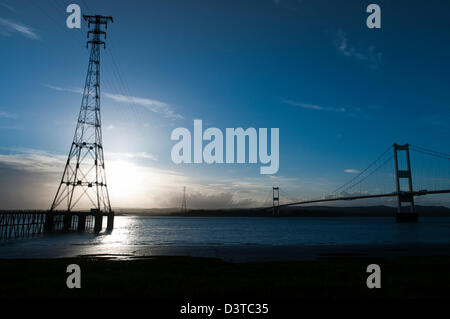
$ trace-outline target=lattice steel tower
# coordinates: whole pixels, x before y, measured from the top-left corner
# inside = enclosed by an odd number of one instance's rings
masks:
[[[183,190],[183,196],[181,206],[181,212],[185,214],[187,214],[187,209],[186,192],[186,188],[184,185]]]
[[[88,40],[85,47],[91,46],[88,68],[82,100],[74,137],[60,184],[51,207],[51,211],[61,208],[70,211],[76,207],[84,208],[107,213],[111,212],[111,208],[106,179],[101,125],[100,104],[100,46],[106,47],[102,38],[106,39],[106,33],[102,27],[107,28],[108,22],[113,22],[112,17],[99,15],[91,16],[82,15],[88,25]]]

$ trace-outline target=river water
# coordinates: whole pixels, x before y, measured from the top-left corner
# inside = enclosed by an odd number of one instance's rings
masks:
[[[397,224],[394,218],[374,217],[305,218],[221,217],[159,217],[137,216],[116,216],[114,232],[110,233],[93,234],[89,233],[80,234],[74,233],[41,236],[37,238],[18,240],[0,244],[0,258],[40,258],[73,257],[83,255],[98,255],[117,256],[125,258],[140,256],[167,255],[189,255],[230,259],[253,260],[263,256],[267,259],[284,259],[295,258],[313,250],[318,251],[326,247],[328,251],[339,250],[344,252],[352,247],[359,247],[359,251],[365,247],[379,247],[380,251],[412,247],[450,247],[450,218],[421,218],[418,224]]]

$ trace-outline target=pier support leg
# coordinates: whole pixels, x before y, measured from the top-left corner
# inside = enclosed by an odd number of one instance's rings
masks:
[[[102,230],[103,216],[102,214],[97,214],[93,216],[95,216],[94,229],[95,232],[100,232]]]
[[[44,231],[46,233],[51,233],[53,230],[54,218],[54,214],[51,212],[47,212],[45,216]]]
[[[82,232],[85,231],[86,223],[86,214],[79,214],[78,217],[78,221],[77,230],[78,232]]]
[[[107,231],[112,231],[114,227],[114,212],[110,212],[108,215],[107,220]]]
[[[74,216],[70,213],[65,213],[63,217],[63,228],[64,232],[66,232],[70,230],[72,221],[72,216]]]

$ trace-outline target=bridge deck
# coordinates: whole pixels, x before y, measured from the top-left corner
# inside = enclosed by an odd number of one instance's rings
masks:
[[[325,202],[338,201],[343,201],[363,199],[377,198],[388,197],[395,197],[399,195],[396,191],[391,193],[380,194],[370,195],[346,196],[329,198],[325,198],[313,200],[308,200],[290,203],[279,205],[279,207],[283,207],[299,205],[305,204]],[[405,194],[415,196],[421,196],[435,194],[439,194],[450,193],[450,189],[443,190],[439,190],[431,191],[425,190],[415,191],[411,193],[407,192],[401,192],[401,194]]]

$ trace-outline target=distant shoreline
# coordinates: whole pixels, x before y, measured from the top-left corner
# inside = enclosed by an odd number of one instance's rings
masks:
[[[263,208],[245,208],[219,209],[188,209],[186,213],[181,212],[179,208],[112,208],[116,216],[131,216],[176,217],[274,217],[271,207]],[[396,207],[388,206],[370,206],[348,207],[316,206],[293,206],[291,207],[282,207],[276,217],[305,217],[309,218],[320,217],[332,218],[337,217],[395,217],[396,211]],[[450,208],[443,206],[427,206],[415,205],[415,211],[419,217],[450,217]],[[20,212],[41,213],[49,212],[48,210],[40,209],[0,209],[0,214],[4,214]]]
[[[179,209],[171,208],[167,209],[115,209],[116,216],[146,216],[165,217],[169,216],[180,217],[273,217],[272,210],[268,208],[206,209],[194,209],[190,210],[186,213],[182,213]],[[349,207],[309,206],[311,207],[286,207],[281,209],[279,217],[349,217],[394,217],[396,212],[396,208],[388,206]],[[420,217],[450,217],[450,208],[441,206],[423,206],[417,205],[416,211]]]

